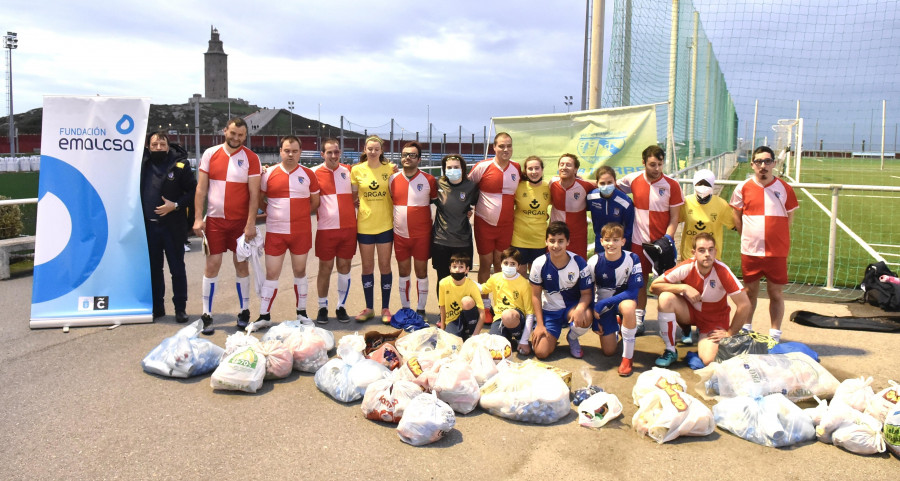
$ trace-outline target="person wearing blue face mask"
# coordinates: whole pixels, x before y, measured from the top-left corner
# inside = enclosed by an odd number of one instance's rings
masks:
[[[590,192],[587,197],[587,208],[591,215],[592,224],[595,236],[595,253],[605,252],[601,243],[601,230],[607,224],[613,222],[623,225],[625,239],[631,239],[634,223],[634,204],[627,194],[616,187],[616,172],[612,167],[603,165],[596,170],[596,177],[598,187]],[[626,242],[624,250],[629,250],[630,244]]]
[[[461,254],[471,259],[473,254],[473,242],[471,222],[474,207],[477,202],[479,190],[477,184],[468,179],[466,162],[460,154],[451,154],[442,158],[441,163],[443,175],[437,179],[437,199],[433,202],[437,205],[433,224],[431,252],[432,264],[437,273],[437,282],[450,275],[450,259],[453,254]]]

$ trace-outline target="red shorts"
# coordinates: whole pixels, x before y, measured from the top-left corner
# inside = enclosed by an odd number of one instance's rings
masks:
[[[764,276],[770,283],[783,285],[788,283],[787,266],[786,257],[776,257],[750,256],[741,254],[741,266],[744,283],[759,281]]]
[[[228,220],[221,218],[207,217],[205,235],[206,237],[210,255],[222,254],[227,250],[236,251],[237,244],[237,240],[244,232],[246,224],[246,220]]]
[[[631,252],[635,253],[639,257],[642,269],[642,273],[644,281],[644,289],[646,289],[649,285],[648,281],[649,277],[652,272],[652,265],[651,263],[644,253],[643,249],[641,244],[631,243]]]
[[[336,257],[343,259],[352,259],[356,252],[357,244],[357,232],[354,226],[354,228],[317,230],[315,242],[315,255],[320,259],[326,261],[332,260]]]
[[[288,250],[294,255],[302,255],[307,254],[311,247],[311,233],[288,234],[272,233],[267,233],[266,235],[264,251],[267,256],[281,256]]]
[[[480,216],[475,216],[474,225],[474,234],[477,250],[480,256],[490,254],[494,251],[502,251],[510,247],[513,231],[513,225],[497,226],[492,226],[485,221]]]
[[[407,238],[394,234],[394,245],[395,257],[398,262],[406,261],[411,257],[419,261],[427,261],[430,257],[430,253],[431,239],[425,237],[411,238]]]
[[[728,330],[730,326],[729,316],[711,316],[695,309],[691,303],[686,301],[690,315],[690,324],[698,327],[698,330],[701,335],[708,334],[717,329]]]

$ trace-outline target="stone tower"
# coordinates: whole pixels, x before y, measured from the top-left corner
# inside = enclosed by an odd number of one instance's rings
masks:
[[[209,99],[228,99],[228,81],[227,56],[223,49],[223,43],[219,38],[219,34],[218,30],[211,26],[211,37],[209,41],[208,51],[204,54],[205,60],[205,97]]]

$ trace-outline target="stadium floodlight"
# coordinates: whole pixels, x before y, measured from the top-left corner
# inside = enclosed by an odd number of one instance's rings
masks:
[[[290,135],[293,135],[292,120],[293,122],[293,112],[295,107],[294,105],[294,101],[288,101],[287,104],[288,104],[288,108],[290,111]]]
[[[567,112],[569,112],[570,108],[573,104],[573,96],[564,96],[564,104],[565,104],[567,108]]]
[[[8,31],[4,38],[4,46],[8,51],[8,84],[9,106],[9,130],[8,137],[11,155],[15,156],[16,152],[15,139],[15,133],[13,109],[13,98],[12,51],[18,47],[17,33]]]

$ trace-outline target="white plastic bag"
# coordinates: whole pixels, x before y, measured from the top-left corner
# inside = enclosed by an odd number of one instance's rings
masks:
[[[432,443],[440,439],[455,426],[455,415],[451,407],[432,393],[423,393],[414,398],[407,406],[403,416],[398,423],[397,431],[400,438],[403,442],[416,446],[420,446]]]
[[[355,363],[359,360],[364,358],[364,351],[366,347],[364,336],[355,333],[351,335],[346,335],[341,338],[337,345],[337,355],[341,358],[351,363]]]
[[[439,370],[433,386],[433,390],[439,398],[450,405],[453,410],[462,414],[466,414],[472,411],[478,404],[480,397],[479,387],[471,367],[461,359],[456,360],[443,364]]]
[[[879,421],[884,422],[888,413],[900,402],[900,385],[891,380],[889,387],[880,391],[870,398],[864,412],[872,416]]]
[[[806,354],[799,352],[792,352],[785,354],[770,354],[766,355],[748,354],[739,355],[720,363],[715,362],[702,369],[695,371],[701,378],[696,388],[701,396],[712,399],[717,396],[728,397],[746,396],[753,398],[780,392],[794,402],[811,399],[815,396],[822,398],[831,398],[840,383],[825,368]]]
[[[621,415],[623,410],[623,406],[617,397],[613,394],[605,392],[599,392],[592,395],[580,403],[577,408],[579,423],[582,427],[599,428]]]
[[[404,359],[400,366],[396,371],[396,378],[414,382],[428,392],[431,392],[433,386],[437,376],[437,370],[433,367],[440,361],[429,357],[422,358],[414,357]]]
[[[298,371],[315,373],[328,361],[328,357],[325,342],[315,331],[299,329],[295,329],[287,338],[284,342],[293,355],[293,368]]]
[[[839,401],[830,403],[827,413],[822,417],[821,423],[816,427],[816,434],[819,440],[826,443],[832,443],[854,453],[861,454],[871,454],[885,451],[885,444],[882,434],[882,424],[872,416],[862,413]]]
[[[511,356],[512,352],[511,344],[505,337],[498,335],[486,333],[482,333],[469,337],[463,344],[460,353],[461,356],[468,361],[473,360],[474,352],[479,346],[486,348],[494,361],[498,362]]]
[[[206,339],[196,338],[202,327],[202,321],[197,321],[181,329],[173,336],[165,339],[145,356],[141,363],[143,370],[147,372],[169,377],[184,378],[207,373],[214,370],[218,365],[224,353],[223,349]]]
[[[223,359],[211,377],[211,385],[212,389],[234,390],[255,393],[262,385],[266,370],[266,363],[265,358],[257,353],[252,345],[242,347]]]
[[[361,407],[364,416],[368,419],[393,423],[399,422],[402,418],[406,408],[411,400],[423,392],[421,387],[409,381],[385,378],[374,382],[369,385],[364,396]]]
[[[632,424],[635,430],[642,435],[647,435],[661,444],[683,436],[705,436],[714,432],[715,424],[711,410],[698,400],[686,393],[680,391],[671,386],[665,389],[652,389],[639,400],[639,407],[632,420]]]
[[[352,366],[341,359],[335,358],[330,360],[315,372],[314,380],[318,389],[327,394],[337,401],[348,403],[360,399],[362,395],[351,381],[349,373]]]
[[[276,340],[264,341],[253,346],[254,350],[265,358],[266,370],[265,379],[281,379],[290,375],[293,367],[293,356],[291,351],[282,341]]]
[[[891,451],[895,456],[900,457],[900,403],[896,403],[886,416],[882,433],[887,449]]]
[[[642,373],[638,376],[632,391],[633,404],[638,405],[641,398],[648,393],[660,389],[666,389],[670,387],[681,392],[687,392],[687,384],[679,373],[665,368],[654,367],[650,370]]]
[[[418,330],[401,337],[395,342],[395,346],[404,358],[417,357],[422,358],[427,357],[433,359],[437,359],[450,356],[459,353],[462,347],[463,342],[461,338],[436,327],[432,327]]]
[[[316,332],[325,342],[325,350],[328,351],[334,349],[335,345],[334,335],[331,331],[314,326],[307,325],[298,320],[286,320],[274,326],[270,327],[266,333],[262,336],[261,341],[265,342],[269,340],[276,339],[284,341],[296,330]]]
[[[807,408],[803,409],[804,413],[812,420],[814,426],[820,424],[822,417],[827,414],[828,408],[828,404],[826,400],[823,400],[817,397],[813,397],[817,403],[817,406],[813,408]]]
[[[365,394],[367,388],[370,384],[386,377],[390,370],[386,367],[376,361],[369,359],[364,359],[352,364],[349,374],[350,380],[354,387],[358,390],[360,397]]]
[[[838,386],[832,398],[832,403],[837,402],[841,402],[861,412],[865,411],[868,401],[875,395],[871,385],[874,379],[871,377],[866,378],[860,377],[847,379],[841,382]]]
[[[513,420],[539,424],[551,424],[561,419],[570,412],[569,389],[563,380],[553,372],[532,364],[508,362],[509,366],[503,369],[482,386],[480,405],[494,415]]]
[[[243,331],[238,331],[226,337],[224,356],[227,356],[235,352],[239,349],[248,346],[261,342],[255,337],[250,334]]]
[[[473,374],[479,386],[483,385],[485,382],[498,373],[497,366],[488,349],[483,346],[475,346],[470,349],[471,358],[470,365],[472,368]]]
[[[742,438],[760,445],[775,447],[788,446],[802,442],[814,440],[816,436],[815,427],[809,415],[780,393],[757,399],[746,397],[722,398],[712,409],[716,424],[721,428],[731,432]]]

